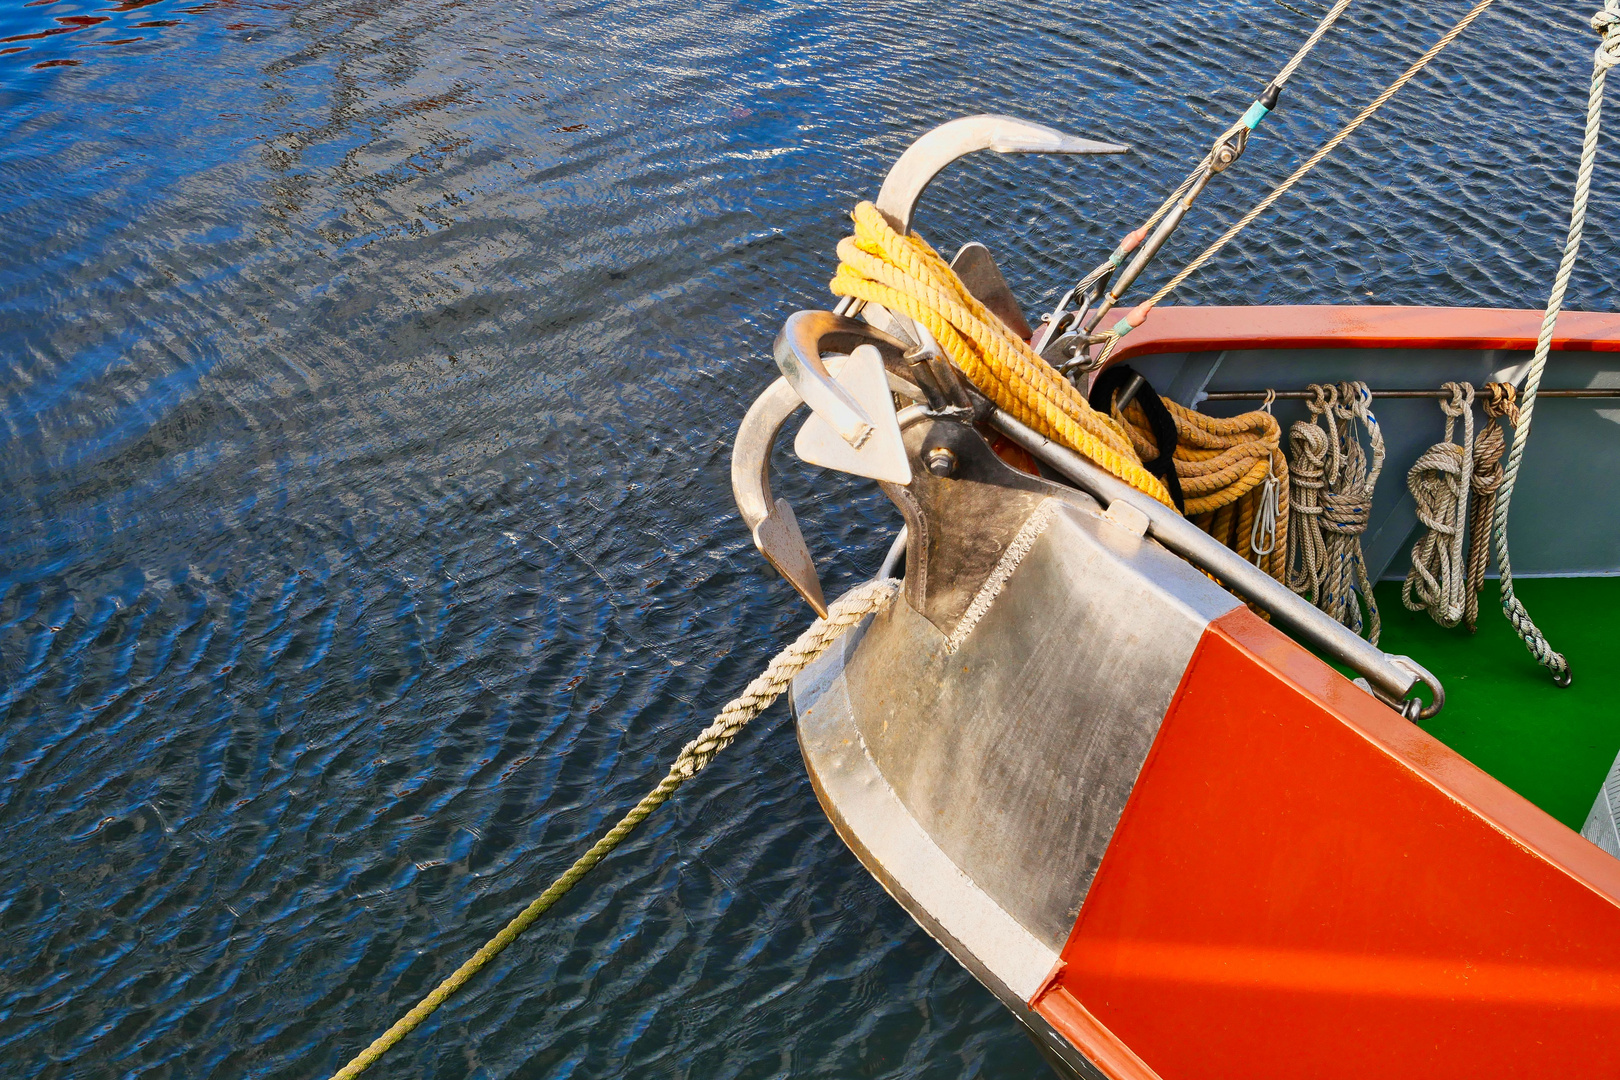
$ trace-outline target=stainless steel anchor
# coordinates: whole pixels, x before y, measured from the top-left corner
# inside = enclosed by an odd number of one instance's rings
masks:
[[[909,372],[908,361],[920,363],[914,374],[921,378],[938,346],[910,319],[882,310],[882,328],[846,317],[860,306],[845,301],[836,312],[808,311],[791,315],[778,335],[772,352],[783,375],[756,400],[744,418],[732,453],[733,496],[760,552],[822,616],[827,609],[815,566],[791,506],[770,494],[769,456],[782,425],[802,401],[813,413],[796,440],[796,450],[805,461],[891,483],[908,485],[912,478],[890,391],[921,400],[923,392],[895,371]],[[904,234],[923,191],[946,165],[972,152],[1094,154],[1123,153],[1129,147],[1074,137],[1044,125],[1005,116],[986,114],[955,119],[933,129],[909,146],[888,172],[874,205]],[[1009,288],[982,245],[970,245],[957,255],[969,287],[1009,325],[1028,329]],[[839,354],[837,376],[832,369],[831,354]]]
[[[909,231],[913,213],[923,191],[946,166],[969,153],[986,150],[1004,154],[1024,153],[1085,155],[1126,153],[1128,146],[1075,137],[1044,125],[1004,115],[982,114],[959,118],[936,127],[917,139],[897,160],[885,178],[874,204],[903,236]]]
[[[1127,152],[1127,146],[1076,137],[1037,123],[1003,115],[985,114],[959,118],[938,126],[918,138],[890,168],[874,204],[900,233],[906,234],[923,191],[946,166],[964,156],[982,150],[1010,153],[1108,154]],[[897,427],[876,432],[872,412],[829,378],[808,346],[819,326],[811,312],[791,316],[777,339],[775,357],[783,373],[813,411],[857,453],[848,461],[862,466],[847,471],[897,483],[910,482]],[[1012,326],[1029,329],[989,254],[980,247],[957,256],[991,294],[980,298]],[[916,327],[905,317],[886,312],[885,327],[915,342],[923,340]],[[860,305],[847,300],[834,309],[837,315],[855,314]],[[904,468],[906,479],[897,479]]]
[[[805,401],[785,375],[775,380],[752,404],[741,423],[733,449],[731,475],[735,501],[759,551],[819,614],[826,615],[826,604],[814,563],[792,508],[785,500],[773,497],[770,485],[770,458],[776,439],[788,419]],[[868,406],[876,413],[874,431],[892,429],[898,445],[898,425],[890,396],[891,391],[918,400],[923,394],[910,380],[887,370],[890,365],[903,369],[907,347],[903,342],[869,325],[825,312],[802,312],[790,319],[798,342],[833,386],[843,391],[851,365],[858,373],[862,415]],[[840,453],[858,454],[828,426],[823,442],[835,446]],[[893,482],[909,484],[911,476],[903,445],[899,449],[905,478]],[[870,384],[874,374],[882,380],[880,393]],[[828,467],[844,467],[829,460]],[[823,356],[823,352],[847,354]],[[874,397],[881,397],[881,410]]]

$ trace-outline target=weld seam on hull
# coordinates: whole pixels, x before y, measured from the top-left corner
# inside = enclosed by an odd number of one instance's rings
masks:
[[[1053,500],[1049,498],[1042,501],[1030,515],[1008,546],[1004,554],[975,596],[945,644],[947,654],[955,654],[987,612],[1014,572],[1046,529],[1053,517]]]

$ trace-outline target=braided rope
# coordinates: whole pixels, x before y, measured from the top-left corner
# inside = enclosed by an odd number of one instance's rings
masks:
[[[1444,627],[1455,627],[1465,616],[1467,575],[1463,547],[1474,461],[1473,387],[1467,383],[1447,382],[1442,388],[1452,395],[1440,405],[1446,417],[1443,440],[1423,452],[1408,472],[1408,483],[1419,521],[1427,530],[1412,547],[1411,564],[1402,589],[1403,604],[1412,611],[1427,610],[1436,623]],[[1452,440],[1459,418],[1464,429],[1461,446]]]
[[[1495,0],[1481,0],[1352,119],[1249,211],[1232,225],[1147,300],[1133,309],[1123,322],[1133,327],[1140,324],[1149,311],[1216,255],[1234,238],[1276,202],[1381,108],[1492,5]],[[1103,366],[1116,348],[1122,335],[1117,328],[1105,334],[1106,341],[1094,366]]]
[[[1606,0],[1604,8],[1594,15],[1590,25],[1603,37],[1594,54],[1585,129],[1568,232],[1563,254],[1546,306],[1543,321],[1526,379],[1512,444],[1494,511],[1493,531],[1498,553],[1502,610],[1534,658],[1551,672],[1557,684],[1567,686],[1571,679],[1568,661],[1550,645],[1515,594],[1508,545],[1507,524],[1512,497],[1531,426],[1539,384],[1549,356],[1553,334],[1581,244],[1600,131],[1604,87],[1607,71],[1620,62],[1620,0]]]
[[[1321,528],[1322,496],[1326,486],[1327,463],[1332,439],[1331,421],[1324,418],[1337,396],[1336,387],[1316,384],[1309,387],[1313,397],[1306,402],[1313,420],[1294,422],[1289,436],[1291,455],[1289,528],[1286,548],[1287,572],[1284,583],[1294,592],[1320,607],[1320,589],[1327,558],[1326,542]]]
[[[838,242],[839,265],[829,289],[837,296],[851,296],[909,316],[927,328],[955,366],[1002,409],[1045,436],[1094,461],[1116,477],[1168,505],[1172,502],[1162,482],[1144,469],[1127,435],[1112,418],[1091,408],[1084,395],[974,297],[940,256],[918,235],[901,236],[870,202],[861,202],[854,211],[855,234]]]
[[[741,694],[726,704],[714,721],[681,750],[665,777],[565,872],[496,935],[370,1045],[335,1074],[330,1080],[349,1080],[360,1075],[427,1018],[538,919],[679,788],[711,762],[757,716],[778,698],[797,674],[823,654],[840,636],[872,614],[885,609],[898,593],[898,583],[890,578],[861,584],[832,605],[826,617],[817,619],[792,643],[779,653]]]
[[[1472,490],[1468,527],[1470,542],[1466,576],[1464,621],[1470,634],[1477,630],[1479,603],[1479,595],[1483,588],[1490,557],[1490,529],[1497,493],[1504,479],[1504,471],[1501,459],[1507,444],[1504,428],[1496,420],[1504,419],[1510,424],[1517,423],[1518,413],[1515,389],[1510,383],[1492,383],[1483,386],[1483,408],[1487,419],[1477,436],[1474,447]]]
[[[1370,408],[1371,392],[1364,382],[1345,382],[1336,386],[1312,385],[1307,406],[1314,420],[1294,423],[1289,436],[1294,450],[1294,518],[1287,553],[1287,585],[1337,621],[1377,644],[1381,631],[1381,621],[1361,548],[1361,536],[1369,523],[1373,493],[1386,453],[1381,429]],[[1366,432],[1372,458],[1363,448],[1358,428]]]

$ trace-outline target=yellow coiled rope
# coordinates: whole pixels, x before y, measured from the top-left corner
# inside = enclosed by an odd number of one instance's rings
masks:
[[[1161,398],[1176,426],[1177,444],[1172,461],[1184,498],[1185,514],[1203,529],[1280,581],[1286,577],[1289,473],[1286,458],[1281,448],[1281,427],[1269,411],[1257,410],[1230,418],[1211,417],[1185,407],[1168,398]],[[1123,422],[1139,455],[1145,460],[1154,460],[1158,453],[1146,415],[1134,400],[1123,412],[1115,409],[1115,418]]]
[[[909,316],[927,328],[956,367],[1000,408],[1035,430],[1087,458],[1125,482],[1170,506],[1171,500],[1162,482],[1144,469],[1129,436],[1116,420],[1091,408],[1085,396],[972,296],[945,262],[919,235],[900,236],[871,202],[863,202],[854,209],[855,234],[840,241],[837,250],[841,262],[830,287],[836,295],[853,297]]]

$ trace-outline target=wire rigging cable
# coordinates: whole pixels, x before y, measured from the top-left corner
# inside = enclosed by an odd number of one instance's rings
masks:
[[[1493,4],[1495,0],[1480,0],[1457,23],[1423,53],[1393,82],[1268,194],[1148,299],[1135,308],[1108,331],[1098,363],[1105,363],[1123,336],[1142,323],[1149,311],[1216,255],[1251,223],[1268,209],[1380,109]]]

